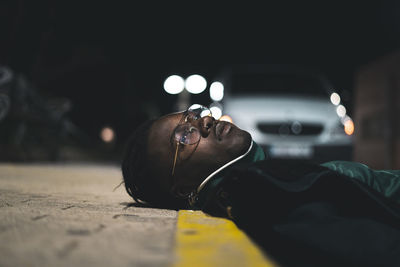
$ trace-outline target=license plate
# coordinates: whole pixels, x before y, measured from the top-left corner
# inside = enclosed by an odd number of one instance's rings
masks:
[[[301,145],[272,145],[269,150],[269,153],[271,157],[296,158],[311,158],[313,154],[313,148],[309,146]]]

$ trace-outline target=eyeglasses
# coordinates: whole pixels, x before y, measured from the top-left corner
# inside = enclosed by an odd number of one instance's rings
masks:
[[[171,176],[173,176],[175,172],[175,169],[178,156],[179,146],[182,145],[191,145],[198,144],[201,138],[201,134],[199,129],[193,126],[191,123],[192,122],[207,116],[212,116],[210,109],[204,106],[200,105],[194,105],[184,112],[182,117],[180,121],[174,131],[172,136],[176,144],[176,147],[173,164]]]

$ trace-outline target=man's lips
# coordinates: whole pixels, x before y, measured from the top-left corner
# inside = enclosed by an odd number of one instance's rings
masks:
[[[230,132],[231,128],[231,124],[228,122],[223,121],[219,121],[216,125],[215,129],[215,133],[218,139],[220,140]]]

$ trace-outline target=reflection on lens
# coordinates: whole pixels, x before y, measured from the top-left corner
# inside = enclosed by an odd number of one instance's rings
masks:
[[[189,111],[197,114],[196,116],[196,120],[197,119],[207,116],[211,116],[211,110],[205,106],[198,104],[194,104],[190,106],[188,110]]]
[[[176,128],[174,136],[176,141],[182,144],[187,145],[193,144],[197,143],[200,139],[200,135],[199,130],[195,127],[194,127],[189,124],[184,124],[186,125],[181,125]]]
[[[192,104],[189,108],[188,110],[194,110],[202,108],[203,106],[199,104]]]
[[[204,110],[200,113],[200,117],[202,118],[207,116],[211,116],[211,111],[207,109],[208,110]]]

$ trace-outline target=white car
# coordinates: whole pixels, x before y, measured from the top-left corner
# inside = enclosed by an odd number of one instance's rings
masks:
[[[269,158],[298,158],[312,160],[316,162],[322,162],[332,160],[352,160],[354,123],[346,113],[345,107],[340,103],[340,96],[334,92],[330,83],[324,77],[311,72],[288,67],[278,67],[270,66],[266,68],[254,67],[243,67],[239,69],[231,69],[218,78],[225,86],[225,97],[221,102],[223,109],[223,113],[229,115],[235,124],[251,133],[254,140],[263,147]]]

